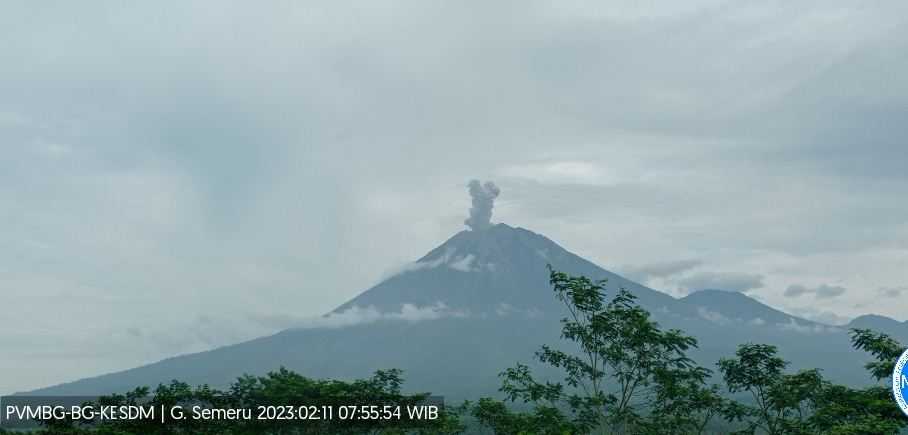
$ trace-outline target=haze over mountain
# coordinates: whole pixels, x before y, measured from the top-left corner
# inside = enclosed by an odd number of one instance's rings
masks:
[[[455,398],[474,398],[484,394],[494,394],[498,386],[497,373],[519,361],[529,363],[540,344],[559,344],[559,320],[565,313],[549,287],[547,265],[569,273],[607,280],[608,295],[624,287],[664,326],[679,328],[700,339],[700,347],[693,356],[709,368],[721,357],[731,355],[739,343],[756,342],[779,345],[782,355],[793,362],[794,367],[821,367],[831,379],[851,384],[870,383],[862,366],[867,356],[850,349],[847,329],[810,321],[778,311],[736,291],[702,290],[678,299],[614,274],[574,254],[544,236],[523,228],[489,222],[493,201],[498,192],[494,185],[476,183],[470,185],[474,200],[467,230],[461,231],[413,263],[324,316],[277,334],[205,352],[178,356],[145,366],[33,391],[37,394],[94,394],[126,391],[140,385],[155,385],[172,379],[223,386],[245,373],[260,374],[283,366],[318,379],[365,377],[378,368],[403,368],[409,390],[427,391]],[[878,328],[908,342],[908,326],[892,319],[868,316],[856,319],[850,326]]]

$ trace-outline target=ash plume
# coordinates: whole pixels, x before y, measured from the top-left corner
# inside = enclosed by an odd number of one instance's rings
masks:
[[[472,205],[470,209],[470,217],[463,222],[473,231],[479,231],[489,227],[495,198],[500,194],[500,190],[493,182],[488,181],[483,184],[478,180],[474,179],[469,182],[468,186],[472,201]]]

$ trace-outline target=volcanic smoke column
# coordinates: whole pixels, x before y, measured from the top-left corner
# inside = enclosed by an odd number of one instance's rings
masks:
[[[489,227],[495,198],[500,194],[500,189],[491,181],[481,184],[479,180],[474,179],[470,181],[468,185],[470,194],[472,199],[472,205],[470,209],[470,217],[463,222],[473,231],[479,231]]]

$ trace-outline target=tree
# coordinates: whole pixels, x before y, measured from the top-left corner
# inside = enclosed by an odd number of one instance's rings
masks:
[[[193,418],[157,420],[122,420],[91,424],[83,421],[69,420],[46,422],[40,434],[102,434],[109,435],[150,434],[365,434],[400,435],[405,434],[458,434],[464,429],[455,414],[441,410],[437,419],[417,421],[408,419],[406,410],[402,409],[400,415],[387,418],[376,418],[379,411],[372,408],[420,405],[427,399],[427,394],[406,395],[401,392],[403,381],[401,370],[378,370],[371,378],[352,381],[310,379],[286,369],[281,369],[263,376],[242,376],[226,391],[215,390],[205,385],[196,387],[177,381],[158,386],[152,394],[147,387],[138,388],[128,393],[101,397],[95,404],[116,406],[141,404],[166,409],[179,405],[184,407],[187,416],[192,406],[197,405],[210,409],[251,409],[253,418],[233,420],[206,420]],[[332,406],[333,418],[325,418],[325,411],[319,410],[318,418],[258,418],[258,407],[290,407],[297,411],[311,407]],[[357,415],[364,418],[344,418],[339,415],[340,407],[368,407],[368,415],[361,411]]]
[[[788,363],[778,356],[775,346],[759,344],[746,344],[739,347],[734,358],[720,360],[719,366],[730,393],[749,392],[752,398],[748,404],[737,403],[727,409],[728,416],[745,424],[745,429],[739,433],[796,434],[827,434],[852,435],[895,434],[908,425],[908,421],[893,401],[888,387],[880,385],[859,389],[834,384],[824,379],[818,369],[803,370],[793,374],[783,373]],[[852,330],[852,343],[855,348],[871,353],[876,359],[865,366],[877,382],[890,377],[896,361],[903,349],[899,343],[886,335],[868,330]]]
[[[655,396],[649,418],[644,424],[647,434],[704,434],[707,430],[707,426],[715,417],[728,415],[731,402],[722,397],[716,385],[706,386],[711,372],[699,366],[689,370],[666,370],[658,372],[655,384]]]
[[[876,332],[868,329],[851,329],[851,339],[853,347],[860,350],[871,353],[877,360],[866,364],[865,367],[877,381],[891,377],[898,359],[905,349],[899,342],[885,334]]]
[[[528,365],[519,364],[502,372],[502,390],[509,402],[522,402],[531,406],[529,412],[514,412],[505,403],[488,398],[467,406],[473,418],[496,434],[575,434],[601,430],[619,433],[676,434],[705,433],[709,422],[719,416],[735,425],[739,434],[834,434],[849,435],[894,434],[908,425],[885,385],[856,389],[834,384],[823,378],[819,368],[787,373],[788,362],[779,356],[776,346],[750,343],[739,346],[733,358],[723,358],[717,364],[730,394],[748,394],[749,400],[740,402],[722,397],[716,385],[707,385],[712,372],[696,365],[685,353],[696,346],[696,340],[677,330],[662,330],[635,301],[633,295],[621,289],[610,301],[604,295],[605,281],[594,282],[585,277],[570,276],[550,269],[550,280],[557,298],[565,304],[568,314],[562,321],[562,338],[575,346],[569,352],[544,345],[535,356],[539,362],[561,370],[565,376],[561,382],[537,381]],[[886,335],[867,330],[852,330],[852,346],[876,357],[865,366],[877,381],[889,378],[903,346]]]
[[[891,382],[862,389],[857,389],[836,385],[829,385],[816,397],[817,409],[810,419],[810,425],[819,433],[841,435],[895,434],[908,426],[908,421],[893,400],[890,388]],[[875,380],[891,381],[891,376],[898,358],[904,350],[904,346],[885,334],[865,329],[851,329],[851,344],[857,349],[869,352],[875,359],[864,366]]]
[[[776,390],[781,388],[783,380],[783,372],[788,363],[777,355],[777,347],[763,344],[745,344],[740,346],[736,352],[736,359],[722,359],[717,363],[730,393],[746,392],[751,395],[753,406],[738,406],[733,416],[747,424],[746,433],[753,433],[760,429],[771,435],[782,433],[784,417],[791,400],[786,400],[784,404],[773,399],[784,395]]]
[[[476,403],[466,402],[463,407],[476,421],[479,425],[487,428],[497,435],[561,435],[578,433],[580,430],[575,423],[571,421],[558,409],[550,406],[541,405],[536,407],[533,412],[512,412],[503,402],[489,398],[482,398]]]
[[[565,304],[568,314],[562,321],[562,338],[575,346],[571,352],[544,345],[535,355],[539,362],[561,370],[565,375],[561,382],[537,382],[527,365],[519,364],[500,373],[503,380],[501,390],[511,402],[521,401],[535,406],[531,415],[516,415],[504,412],[503,406],[482,400],[475,412],[488,427],[497,428],[496,433],[557,433],[552,431],[534,432],[532,427],[521,429],[519,425],[541,420],[557,423],[551,428],[569,433],[587,433],[593,429],[618,433],[631,433],[644,429],[686,433],[700,431],[713,416],[721,400],[714,390],[704,386],[710,371],[696,365],[685,353],[696,346],[696,340],[677,330],[663,330],[650,317],[649,313],[637,305],[632,294],[623,289],[606,302],[604,288],[606,281],[594,282],[585,276],[571,276],[550,268],[550,281],[557,299]],[[672,419],[677,426],[658,424],[653,418]],[[653,416],[649,413],[655,406],[666,413]]]

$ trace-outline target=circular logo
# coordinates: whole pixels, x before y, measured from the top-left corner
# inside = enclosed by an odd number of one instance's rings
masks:
[[[894,397],[898,405],[903,412],[908,415],[908,392],[908,349],[902,353],[895,366],[892,377],[893,381],[892,385]]]

